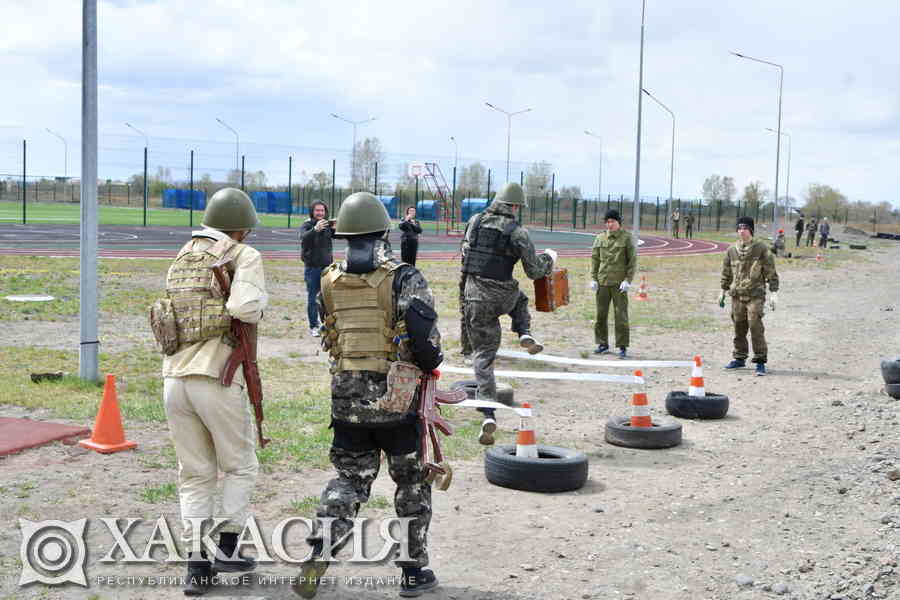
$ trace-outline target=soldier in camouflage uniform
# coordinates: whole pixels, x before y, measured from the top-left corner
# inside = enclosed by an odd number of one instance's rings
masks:
[[[756,365],[756,375],[766,375],[767,349],[763,319],[767,283],[771,294],[769,300],[770,310],[775,310],[779,283],[773,255],[764,242],[753,240],[754,222],[751,217],[740,217],[737,222],[739,241],[729,248],[723,260],[719,304],[724,307],[726,293],[730,293],[732,300],[732,318],[735,333],[733,359],[725,368],[736,369],[745,367],[749,351],[746,337],[749,329],[754,356],[752,360]]]
[[[818,227],[817,219],[811,218],[806,228],[807,235],[806,242],[806,247],[811,247],[813,245]]]
[[[591,288],[596,294],[596,316],[594,334],[596,348],[593,353],[602,354],[609,350],[608,339],[608,319],[610,302],[614,305],[615,332],[615,344],[619,348],[618,357],[625,359],[630,340],[630,334],[628,316],[628,291],[635,274],[637,263],[637,251],[631,234],[621,228],[621,215],[616,209],[608,210],[605,216],[607,231],[597,235],[593,243],[591,267]]]
[[[521,291],[511,271],[520,259],[527,278],[538,279],[551,274],[557,253],[547,248],[544,254],[537,255],[526,229],[517,223],[514,211],[526,204],[524,192],[518,183],[507,183],[484,212],[474,215],[468,222],[463,243],[463,270],[465,274],[464,307],[469,339],[473,350],[473,363],[479,399],[496,400],[496,385],[493,369],[493,364],[501,342],[500,315],[510,314],[512,321],[512,329],[519,335],[520,345],[533,355],[540,352],[544,347],[531,335],[527,296]],[[478,441],[486,446],[494,443],[493,434],[496,428],[493,409],[480,409],[485,416]]]
[[[421,459],[417,417],[417,377],[436,368],[442,360],[440,339],[433,297],[424,277],[416,268],[394,259],[386,235],[392,225],[383,204],[370,193],[360,192],[347,197],[339,210],[335,236],[347,238],[347,260],[333,264],[323,272],[318,304],[324,325],[323,346],[331,354],[331,391],[333,442],[329,457],[339,475],[327,484],[316,516],[334,518],[330,539],[339,540],[351,531],[359,509],[370,497],[371,487],[379,472],[381,452],[385,452],[390,475],[396,485],[394,504],[398,516],[412,518],[409,528],[409,561],[396,561],[403,571],[400,596],[414,597],[438,585],[433,571],[422,568],[429,564],[426,539],[431,516],[431,485],[425,481],[427,471]],[[304,563],[295,592],[309,599],[316,593],[318,579],[329,565],[323,558],[324,541],[321,521],[307,539],[314,550],[309,561]]]

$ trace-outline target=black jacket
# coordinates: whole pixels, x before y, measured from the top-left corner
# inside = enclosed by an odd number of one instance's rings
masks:
[[[306,266],[323,268],[329,266],[333,261],[333,244],[332,239],[334,231],[330,226],[318,232],[314,229],[316,221],[311,218],[302,223],[300,230],[301,250],[301,258]]]
[[[404,220],[399,223],[399,228],[402,232],[401,237],[401,241],[417,241],[419,236],[422,232],[422,228],[417,220],[411,222]]]

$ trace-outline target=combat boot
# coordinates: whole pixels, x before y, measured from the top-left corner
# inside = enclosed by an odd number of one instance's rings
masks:
[[[194,553],[190,553],[188,558],[187,567],[187,574],[183,591],[185,596],[200,596],[205,594],[210,588],[213,574],[211,564],[202,553],[197,557]]]
[[[595,350],[594,349],[594,354],[603,354],[609,351],[609,345],[607,344],[599,344]]]
[[[416,597],[420,596],[424,593],[437,587],[439,582],[433,572],[429,569],[423,569],[416,567],[402,567],[403,575],[399,595],[402,597]]]
[[[766,367],[764,363],[757,363],[755,369],[755,375],[758,376],[765,376],[767,373]]]
[[[725,366],[724,369],[729,370],[737,369],[741,368],[745,368],[746,364],[745,360],[734,359]]]
[[[214,571],[227,573],[253,571],[256,566],[256,560],[251,557],[246,557],[236,552],[238,537],[238,533],[228,532],[221,532],[219,540],[219,548],[217,552],[213,566]]]
[[[494,439],[493,435],[497,428],[495,419],[491,417],[486,417],[481,426],[480,436],[478,440],[480,444],[488,446],[494,444]]]
[[[527,333],[525,333],[520,335],[520,346],[526,349],[529,354],[536,354],[541,352],[545,347],[537,341],[533,336]]]
[[[296,582],[292,584],[292,589],[295,593],[303,598],[310,599],[316,596],[321,578],[325,573],[329,566],[329,562],[321,560],[322,550],[322,542],[316,542],[309,559],[303,562]]]

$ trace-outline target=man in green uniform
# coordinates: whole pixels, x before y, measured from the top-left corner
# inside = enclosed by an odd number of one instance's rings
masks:
[[[766,375],[767,349],[763,319],[767,284],[771,293],[769,304],[771,310],[775,310],[779,283],[773,255],[764,242],[754,240],[754,220],[750,217],[740,217],[737,222],[738,242],[729,248],[723,261],[719,305],[724,308],[726,292],[731,294],[732,302],[732,318],[735,333],[733,359],[725,368],[736,369],[745,367],[749,351],[747,335],[749,329],[754,356],[752,360],[756,365],[756,376]]]
[[[615,343],[619,350],[618,356],[624,359],[629,342],[628,304],[627,293],[636,270],[637,254],[635,243],[630,233],[621,229],[621,216],[617,210],[608,210],[605,216],[607,231],[597,235],[593,243],[591,273],[591,288],[596,294],[596,304],[595,341],[597,347],[594,353],[601,354],[609,351],[608,338],[608,317],[610,301],[613,303],[615,315]]]

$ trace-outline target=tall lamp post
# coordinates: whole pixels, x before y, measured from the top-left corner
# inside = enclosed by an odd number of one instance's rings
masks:
[[[671,149],[670,162],[670,175],[669,198],[669,205],[670,209],[673,201],[673,188],[674,166],[674,153],[675,131],[675,115],[667,106],[645,89],[642,89],[644,93],[670,114],[672,121]]]
[[[788,138],[788,147],[787,170],[786,179],[785,202],[785,214],[788,214],[790,199],[789,192],[789,188],[791,168],[791,154],[792,142],[790,134],[783,132],[779,134]],[[773,133],[778,133],[773,128],[766,128],[766,130]]]
[[[235,164],[235,170],[238,171],[240,170],[239,154],[240,154],[239,147],[239,136],[238,132],[221,119],[216,116],[216,121],[235,135],[236,139]]]
[[[736,57],[764,64],[778,68],[780,73],[779,83],[778,106],[778,116],[776,136],[776,159],[775,182],[775,190],[773,208],[773,233],[779,229],[778,199],[779,181],[780,151],[782,107],[783,71],[783,66],[779,64],[741,54],[736,52],[732,52]]]
[[[350,120],[334,113],[330,113],[332,117],[351,124],[353,128],[353,142],[351,154],[351,193],[353,190],[354,171],[356,167],[355,156],[357,137],[357,126],[374,121],[378,117],[373,117],[357,121]]]
[[[488,102],[484,103],[491,108],[506,115],[508,120],[507,158],[506,165],[506,182],[509,183],[510,159],[511,124],[511,118],[519,114],[530,112],[532,108],[525,109],[514,112],[510,112],[496,106]]]
[[[643,66],[644,44],[645,8],[645,0],[642,0],[642,8],[640,42],[638,101],[637,109],[636,148],[635,185],[633,207],[633,235],[636,243],[638,243],[640,227],[640,167],[641,145],[642,104],[643,92]]]
[[[458,143],[454,136],[450,136],[450,140],[454,143],[455,148],[454,159],[454,169],[457,169],[458,165]]]
[[[144,137],[145,143],[143,154],[143,226],[147,226],[148,194],[149,187],[148,178],[148,156],[149,138],[145,133],[127,122],[126,121],[125,125],[136,132],[143,137]]]
[[[585,130],[584,133],[589,136],[597,139],[600,145],[600,149],[598,175],[598,203],[600,202],[602,195],[602,170],[603,152],[602,137],[588,130]]]
[[[64,179],[67,179],[67,143],[64,137],[46,127],[47,132],[61,140],[64,146]]]

